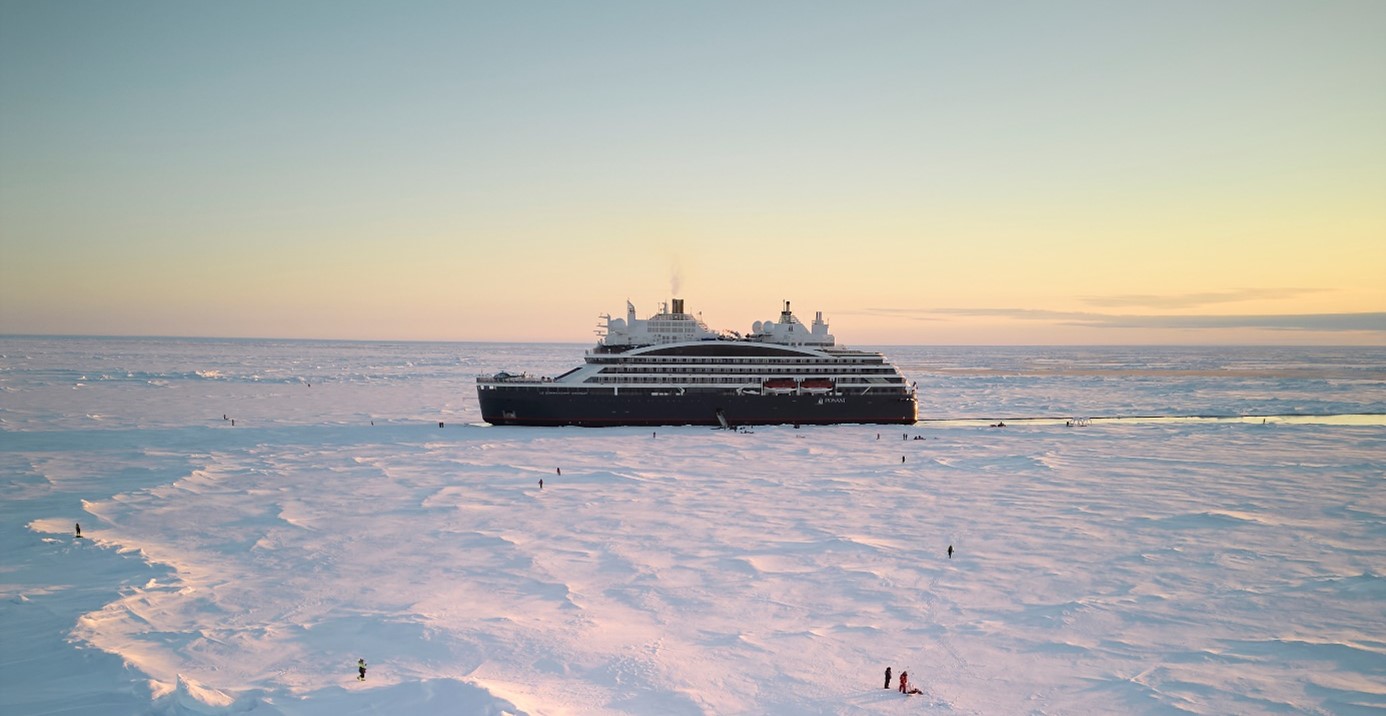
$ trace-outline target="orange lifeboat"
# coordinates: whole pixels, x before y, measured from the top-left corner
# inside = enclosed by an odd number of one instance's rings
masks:
[[[774,378],[763,381],[763,388],[768,392],[786,392],[795,390],[797,387],[797,382],[791,378]]]

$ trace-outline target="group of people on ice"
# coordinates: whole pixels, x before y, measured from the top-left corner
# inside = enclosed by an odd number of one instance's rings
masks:
[[[898,689],[900,693],[908,695],[918,694],[922,694],[922,690],[909,686],[908,671],[902,671],[899,676],[898,683]],[[892,671],[891,667],[886,667],[885,672],[885,680],[884,689],[891,689]]]

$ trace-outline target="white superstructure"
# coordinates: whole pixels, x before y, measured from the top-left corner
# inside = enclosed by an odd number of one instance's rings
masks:
[[[674,298],[671,309],[667,304],[660,304],[660,312],[647,319],[637,318],[635,306],[628,299],[626,319],[614,318],[607,314],[602,314],[603,323],[598,326],[599,349],[621,351],[636,347],[690,341],[725,339],[731,337],[719,332],[710,330],[701,319],[684,312],[682,299]]]
[[[752,332],[747,338],[751,340],[786,345],[813,347],[832,347],[835,343],[834,336],[828,333],[828,324],[823,320],[822,311],[816,312],[814,320],[810,327],[806,327],[791,313],[789,301],[785,301],[783,310],[778,321],[756,321],[752,327]]]
[[[711,330],[699,317],[684,312],[684,299],[674,298],[670,304],[661,304],[659,312],[647,319],[638,318],[633,304],[628,300],[626,318],[614,318],[607,314],[601,316],[603,323],[598,326],[598,351],[624,351],[637,347],[692,341],[742,339],[741,335]],[[745,340],[782,345],[824,348],[836,344],[821,313],[817,312],[811,326],[806,326],[791,313],[789,301],[785,301],[779,320],[755,321]]]

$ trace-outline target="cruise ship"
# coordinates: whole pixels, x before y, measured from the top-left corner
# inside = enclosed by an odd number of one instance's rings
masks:
[[[587,351],[583,365],[551,379],[504,372],[476,378],[483,421],[495,425],[563,426],[708,425],[730,428],[749,425],[866,423],[879,424],[913,424],[917,419],[916,390],[881,353],[837,346],[820,311],[808,327],[795,317],[787,300],[777,320],[756,321],[748,335],[710,330],[700,318],[685,312],[683,299],[674,298],[649,319],[640,319],[629,300],[625,319],[602,314],[597,346]]]

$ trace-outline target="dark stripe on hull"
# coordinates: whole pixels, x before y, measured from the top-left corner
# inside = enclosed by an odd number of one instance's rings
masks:
[[[496,388],[478,390],[483,420],[493,425],[590,426],[718,425],[719,410],[729,425],[818,424],[858,423],[881,424],[914,424],[917,419],[916,403],[909,395],[742,395],[718,393],[693,393],[653,396],[634,392],[573,394],[540,393],[536,390]]]

